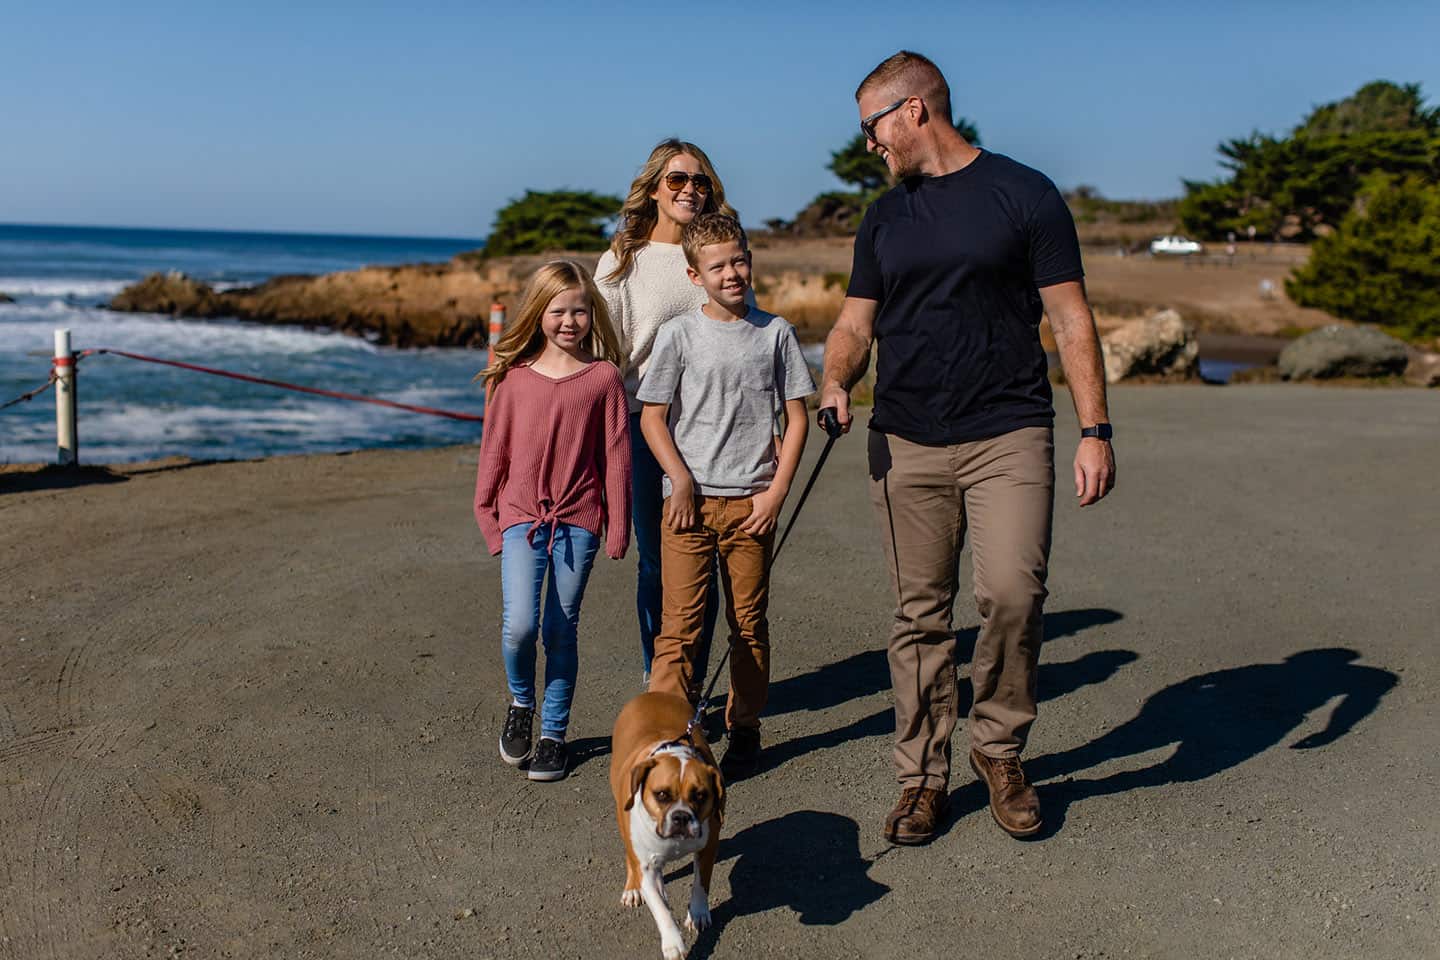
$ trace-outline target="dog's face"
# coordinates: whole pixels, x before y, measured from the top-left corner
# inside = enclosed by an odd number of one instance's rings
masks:
[[[705,823],[714,815],[717,820],[723,820],[724,806],[724,785],[718,770],[698,755],[688,756],[667,752],[647,759],[632,771],[630,800],[627,809],[632,806],[637,795],[656,825],[656,834],[664,839],[698,838]]]

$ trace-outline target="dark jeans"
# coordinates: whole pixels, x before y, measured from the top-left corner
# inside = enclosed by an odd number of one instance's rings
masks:
[[[661,629],[663,598],[660,552],[663,517],[663,470],[651,452],[641,432],[639,413],[630,416],[632,463],[632,516],[639,559],[636,599],[644,671],[650,672],[654,651],[654,642]],[[718,610],[718,568],[712,558],[710,587],[705,608],[699,646],[696,652],[694,682],[697,687],[704,685]]]

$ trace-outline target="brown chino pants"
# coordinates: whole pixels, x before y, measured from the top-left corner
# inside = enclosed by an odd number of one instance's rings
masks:
[[[656,637],[649,689],[686,697],[694,675],[713,557],[719,553],[719,570],[727,596],[726,616],[730,629],[730,688],[725,721],[730,728],[758,728],[768,692],[769,670],[768,598],[769,566],[775,532],[758,538],[739,529],[753,510],[751,497],[697,497],[698,523],[691,530],[675,531],[662,522],[661,547],[663,602],[661,633]]]
[[[972,747],[994,758],[1019,755],[1036,715],[1036,673],[1043,632],[1042,612],[1052,523],[1054,475],[1052,430],[1031,426],[985,441],[928,447],[875,431],[869,431],[870,492],[880,525],[898,607],[887,651],[894,692],[897,730],[894,760],[901,785],[945,789],[949,779],[952,733],[957,720],[956,641],[952,616],[958,585],[958,563],[967,528],[971,537],[975,596],[981,624],[971,667],[973,698],[968,723]]]

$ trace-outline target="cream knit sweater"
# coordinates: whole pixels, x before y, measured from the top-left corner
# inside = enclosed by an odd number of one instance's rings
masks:
[[[621,342],[622,368],[625,389],[631,412],[638,412],[642,406],[636,399],[640,381],[648,364],[656,333],[663,324],[672,318],[703,306],[707,299],[705,289],[691,282],[686,272],[687,264],[681,245],[650,241],[638,250],[628,272],[616,281],[610,282],[605,279],[619,261],[609,249],[601,257],[596,269],[595,279],[608,308],[615,331]]]

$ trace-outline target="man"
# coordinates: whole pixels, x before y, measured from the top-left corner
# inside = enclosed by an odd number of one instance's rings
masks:
[[[959,556],[967,528],[972,542],[975,593],[981,624],[972,664],[973,705],[968,719],[971,766],[988,786],[992,815],[1003,830],[1020,838],[1041,830],[1040,803],[1018,760],[1035,715],[1035,686],[1053,509],[1053,403],[1037,324],[1048,315],[1083,433],[1073,464],[1079,505],[1093,505],[1112,489],[1115,476],[1100,349],[1088,302],[1073,219],[1053,183],[1040,173],[969,144],[952,126],[949,87],[935,63],[905,50],[879,64],[855,93],[867,148],[882,157],[898,184],[871,205],[857,233],[851,279],[842,310],[827,340],[820,406],[834,408],[843,427],[850,427],[849,391],[867,368],[872,341],[878,344],[875,404],[868,430],[870,487],[898,603],[888,653],[896,703],[897,738],[894,756],[902,797],[884,824],[887,840],[923,844],[936,836],[947,808],[951,734],[956,723],[955,640],[952,618]]]

